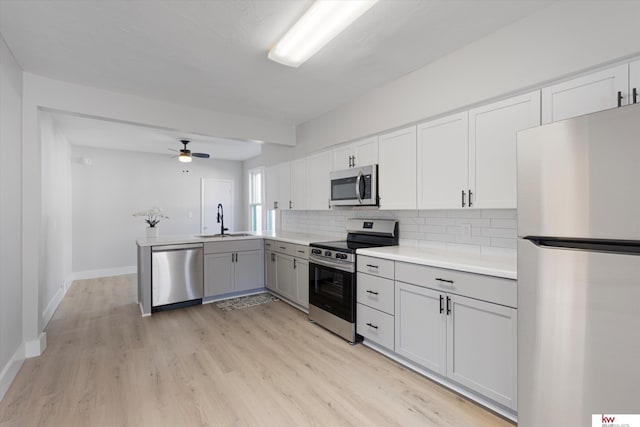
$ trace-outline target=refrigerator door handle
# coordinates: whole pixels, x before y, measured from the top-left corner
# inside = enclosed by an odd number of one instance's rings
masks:
[[[523,238],[530,241],[539,247],[547,248],[571,249],[597,252],[636,255],[640,255],[640,241],[609,240],[605,239],[569,239],[531,236]]]

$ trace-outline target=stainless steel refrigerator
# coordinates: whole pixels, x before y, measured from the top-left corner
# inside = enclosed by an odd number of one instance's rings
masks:
[[[518,425],[522,427],[541,426],[592,426],[592,414],[640,414],[640,105],[633,105],[563,121],[519,132],[517,146],[518,176]]]

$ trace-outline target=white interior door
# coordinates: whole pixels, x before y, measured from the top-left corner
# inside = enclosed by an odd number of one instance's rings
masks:
[[[209,179],[202,179],[201,190],[201,234],[215,234],[220,232],[220,224],[217,223],[217,207],[220,202],[223,205],[224,213],[224,224],[226,229],[233,230],[233,182],[229,180]]]

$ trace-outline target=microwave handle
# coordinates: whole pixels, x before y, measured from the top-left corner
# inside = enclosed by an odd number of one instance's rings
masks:
[[[362,199],[360,193],[360,183],[363,176],[362,171],[359,171],[357,176],[355,185],[356,187],[356,191],[357,199],[360,204],[362,204]]]

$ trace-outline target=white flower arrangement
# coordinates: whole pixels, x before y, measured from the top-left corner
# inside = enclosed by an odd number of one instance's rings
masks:
[[[157,207],[153,207],[145,211],[141,211],[133,213],[133,216],[136,217],[142,216],[146,217],[145,221],[149,226],[149,227],[153,228],[159,223],[161,218],[169,219],[169,217],[163,214],[161,209]]]

